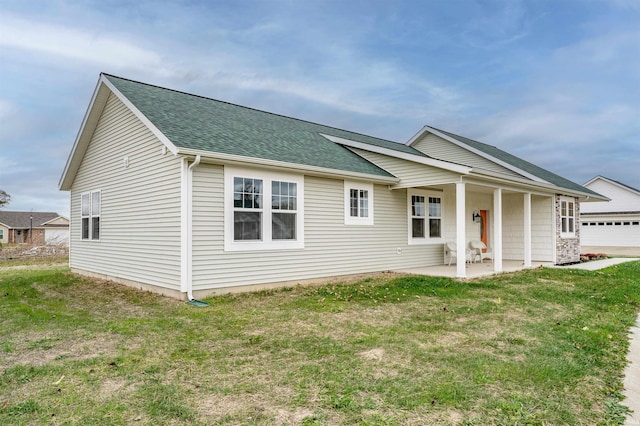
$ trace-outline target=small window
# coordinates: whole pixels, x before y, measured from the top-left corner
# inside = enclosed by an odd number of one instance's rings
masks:
[[[100,240],[101,197],[101,191],[85,192],[81,194],[81,239],[86,240]]]
[[[565,198],[561,198],[560,203],[561,232],[561,237],[575,237],[575,202],[573,199]]]
[[[619,222],[615,222],[614,225],[620,225],[623,223]]]
[[[2,229],[0,229],[0,241],[4,239],[4,230]]]
[[[630,225],[630,222],[623,222],[623,225]]]
[[[614,224],[611,222],[606,222],[606,225],[610,226]]]
[[[373,184],[352,182],[344,181],[345,212],[345,224],[350,225],[373,225]]]
[[[639,221],[636,221],[632,222],[632,225],[639,225],[640,223]]]
[[[586,222],[581,225],[583,226],[587,226],[591,225],[587,222]]]
[[[441,241],[442,235],[442,198],[441,194],[435,194],[419,190],[410,190],[408,193],[408,220],[409,228],[408,232],[410,244],[415,244],[435,242]]]

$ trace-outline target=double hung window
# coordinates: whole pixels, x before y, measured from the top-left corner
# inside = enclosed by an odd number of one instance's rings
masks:
[[[81,239],[86,240],[100,240],[100,227],[101,205],[101,191],[93,191],[91,192],[86,192],[81,194]]]
[[[560,201],[561,237],[575,237],[575,200],[567,198],[561,198]]]
[[[225,250],[258,250],[296,248],[303,248],[303,212],[302,208],[303,180],[302,176],[262,172],[225,167]]]
[[[344,181],[345,212],[345,224],[352,225],[373,225],[373,184],[352,182]]]
[[[408,219],[409,229],[409,244],[417,244],[441,241],[442,235],[442,195],[419,190],[410,190],[408,193],[408,209],[409,215]]]

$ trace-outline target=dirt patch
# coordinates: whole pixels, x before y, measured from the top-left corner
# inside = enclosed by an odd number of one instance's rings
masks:
[[[384,349],[379,348],[375,348],[370,350],[362,352],[361,352],[357,355],[359,355],[365,359],[373,361],[382,361],[385,355],[385,353]]]
[[[57,360],[77,360],[88,359],[99,356],[113,356],[117,354],[117,346],[121,339],[109,335],[97,336],[87,339],[79,337],[74,340],[64,339],[58,339],[57,337],[45,334],[25,336],[23,336],[19,345],[14,351],[4,354],[0,362],[0,366],[5,368],[17,365],[25,365],[40,366],[48,364]]]
[[[99,391],[99,395],[104,399],[108,399],[112,398],[122,390],[126,388],[126,380],[119,378],[109,378],[104,380],[100,387]]]
[[[310,410],[302,408],[299,408],[292,412],[288,410],[282,409],[276,409],[275,423],[279,425],[300,425],[305,418],[313,416],[313,412]]]

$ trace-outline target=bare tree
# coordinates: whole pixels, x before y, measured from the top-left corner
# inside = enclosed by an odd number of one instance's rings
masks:
[[[11,197],[8,193],[3,190],[0,190],[0,208],[2,208],[10,202],[11,198]]]

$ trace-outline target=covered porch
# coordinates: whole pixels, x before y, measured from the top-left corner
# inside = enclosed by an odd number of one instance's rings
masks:
[[[553,264],[555,259],[556,232],[555,195],[503,182],[489,182],[459,177],[457,181],[435,185],[407,187],[411,229],[420,218],[417,213],[425,211],[424,242],[416,238],[410,239],[410,244],[439,244],[442,249],[442,264],[404,270],[400,272],[463,278],[469,278]],[[480,241],[487,246],[492,259],[478,262],[474,252],[473,261],[469,262],[469,246]],[[447,246],[452,244],[461,249],[457,249],[453,256],[447,256]]]
[[[423,267],[394,270],[394,272],[416,275],[436,276],[440,277],[459,278],[457,267],[454,263],[450,266],[446,265],[442,265]],[[465,278],[470,279],[493,275],[497,273],[494,269],[492,262],[486,260],[482,263],[467,263],[465,266]],[[526,269],[537,268],[543,266],[553,266],[552,262],[532,262],[530,266],[525,266],[523,261],[515,260],[503,260],[501,273],[515,272]]]

